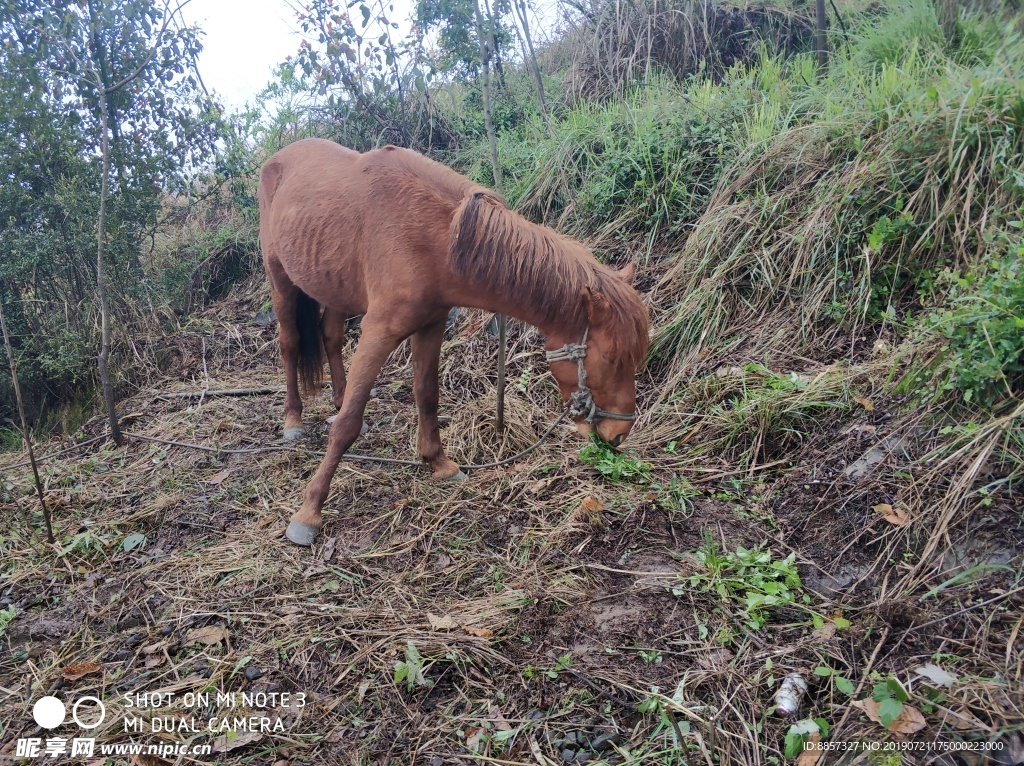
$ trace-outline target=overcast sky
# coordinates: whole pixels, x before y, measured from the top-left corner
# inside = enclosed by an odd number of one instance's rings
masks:
[[[241,108],[270,82],[272,69],[297,51],[301,38],[295,15],[287,0],[192,0],[182,10],[185,20],[199,25],[205,33],[203,40],[204,50],[199,59],[200,73],[207,88],[220,94],[229,110]],[[544,39],[543,30],[555,17],[555,0],[535,0],[531,5],[540,12],[531,14],[534,35],[537,40]],[[391,18],[402,24],[396,32],[402,35],[408,32],[415,0],[394,0],[395,11]]]
[[[270,81],[272,69],[297,51],[301,38],[294,14],[286,0],[191,0],[182,11],[187,22],[197,24],[205,31],[204,50],[199,59],[200,73],[207,88],[220,94],[228,108],[240,108]],[[403,24],[398,32],[406,32],[413,0],[395,0],[396,16]]]

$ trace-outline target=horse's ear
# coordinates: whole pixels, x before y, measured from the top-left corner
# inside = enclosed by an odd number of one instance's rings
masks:
[[[632,285],[636,272],[635,262],[630,262],[616,272],[628,285]]]
[[[588,318],[591,326],[599,326],[605,323],[611,317],[611,307],[607,299],[601,292],[594,290],[589,286],[583,287],[583,297]]]

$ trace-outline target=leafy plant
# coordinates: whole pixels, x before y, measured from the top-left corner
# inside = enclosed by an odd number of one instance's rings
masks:
[[[966,276],[951,276],[957,293],[948,309],[935,313],[932,323],[948,339],[951,355],[948,361],[951,384],[960,390],[965,401],[975,401],[986,404],[1011,393],[1024,370],[1024,267],[1022,261],[1024,245],[1011,246],[1011,252],[1005,259],[992,261],[979,273]]]
[[[814,674],[821,677],[831,679],[837,690],[848,696],[853,696],[855,692],[855,686],[849,679],[844,676],[840,675],[832,668],[828,666],[822,665],[815,668]]]
[[[13,605],[4,609],[0,609],[0,635],[2,635],[16,616],[16,611]]]
[[[620,452],[594,434],[590,442],[583,447],[580,453],[580,460],[596,468],[603,477],[611,481],[643,482],[650,479],[651,465],[636,458],[631,458]]]
[[[895,677],[891,677],[883,682],[876,684],[873,689],[872,699],[879,704],[878,714],[883,726],[887,728],[896,720],[903,711],[904,703],[909,702],[909,694]]]
[[[829,726],[826,720],[822,718],[814,719],[805,719],[792,724],[787,732],[784,742],[784,753],[787,759],[795,759],[803,750],[810,735],[818,733],[822,738],[827,737]]]
[[[394,680],[396,684],[405,681],[408,692],[412,692],[415,687],[431,685],[432,681],[424,677],[424,661],[415,645],[410,641],[407,645],[404,655],[405,659],[394,664]]]
[[[717,543],[706,534],[704,546],[694,554],[706,571],[689,575],[688,583],[691,588],[701,587],[706,591],[715,593],[722,601],[738,603],[752,630],[760,629],[766,623],[768,612],[771,608],[796,603],[796,590],[802,585],[795,563],[795,553],[782,560],[773,560],[770,549],[747,549],[739,545],[735,552],[720,552]],[[678,587],[672,591],[681,596],[682,589]]]
[[[102,553],[108,542],[105,538],[88,529],[82,532],[63,538],[64,546],[61,551],[60,556],[66,556],[70,553],[74,553],[87,558],[92,555]]]
[[[654,649],[649,650],[639,649],[638,652],[639,657],[647,664],[660,664],[662,661],[662,656],[660,652]]]

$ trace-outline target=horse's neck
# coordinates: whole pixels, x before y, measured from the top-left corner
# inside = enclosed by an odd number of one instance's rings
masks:
[[[523,300],[523,296],[506,296],[492,289],[482,288],[469,284],[463,284],[457,292],[455,303],[466,308],[474,308],[510,316],[536,328],[547,337],[568,337],[579,333],[564,324],[546,317],[539,309],[535,309],[536,301]]]

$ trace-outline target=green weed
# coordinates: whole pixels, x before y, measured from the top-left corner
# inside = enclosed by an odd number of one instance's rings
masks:
[[[738,606],[751,629],[757,630],[764,626],[771,609],[796,603],[797,591],[802,585],[795,563],[795,553],[782,560],[773,560],[770,549],[747,549],[739,545],[735,553],[720,550],[718,544],[706,534],[704,546],[694,554],[705,571],[692,574],[687,579],[688,585],[716,595],[722,602]],[[680,596],[683,589],[677,588],[674,592]]]
[[[645,482],[650,479],[651,465],[639,459],[628,457],[594,435],[589,443],[582,448],[580,452],[581,461],[592,466],[607,480],[615,482]]]
[[[424,676],[425,662],[418,650],[412,642],[408,642],[404,655],[404,661],[396,661],[394,668],[394,682],[398,684],[404,681],[408,692],[412,692],[417,686],[430,686],[433,682]]]

